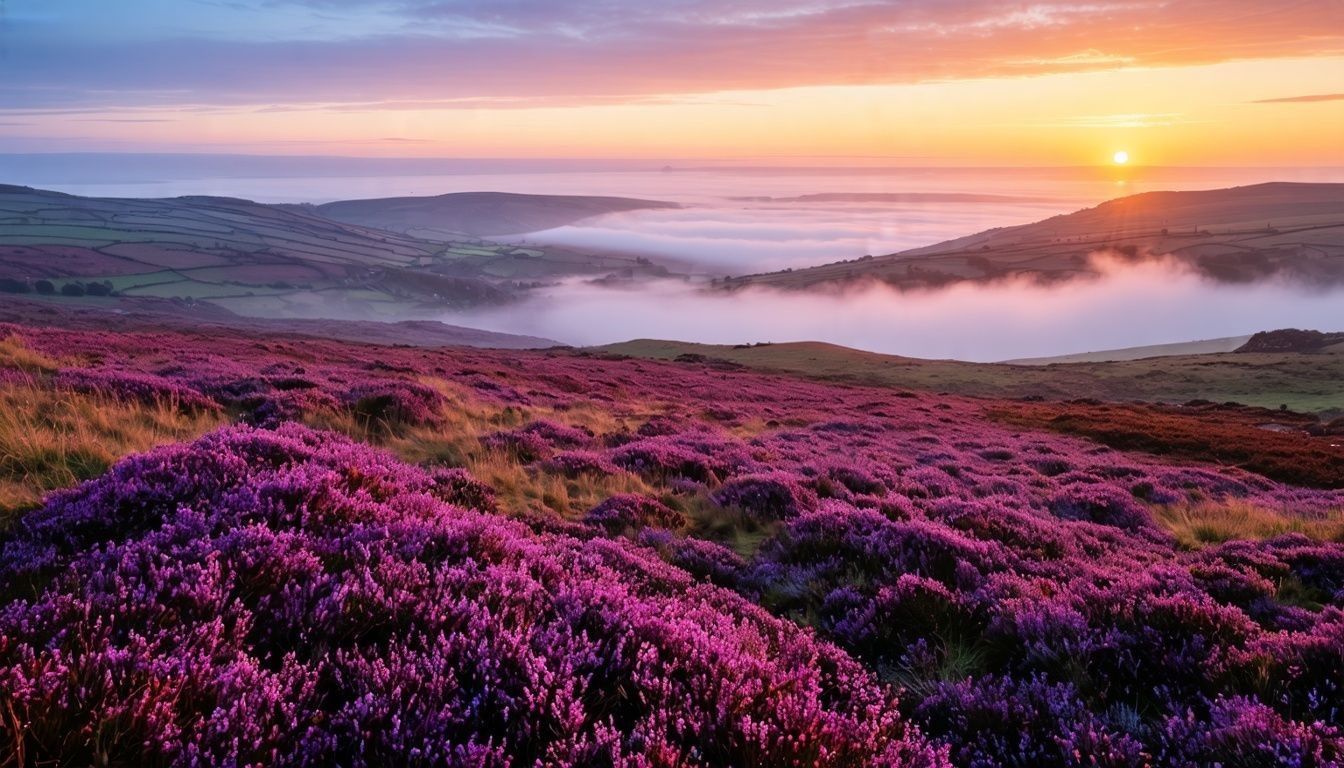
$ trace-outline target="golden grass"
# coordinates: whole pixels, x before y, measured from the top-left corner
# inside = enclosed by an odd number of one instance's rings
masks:
[[[1344,510],[1336,510],[1323,517],[1306,518],[1240,501],[1220,502],[1158,508],[1154,513],[1158,522],[1174,535],[1183,546],[1194,548],[1235,540],[1262,540],[1286,533],[1300,533],[1321,541],[1344,542]]]
[[[36,351],[29,349],[17,335],[11,335],[0,339],[0,368],[14,368],[31,374],[50,373],[55,371],[62,367],[60,362],[55,359]]]
[[[658,493],[643,478],[623,471],[614,475],[568,478],[531,469],[506,452],[488,448],[481,440],[492,432],[515,429],[540,418],[591,429],[596,435],[631,428],[657,411],[616,414],[589,402],[562,410],[540,407],[500,406],[483,401],[467,391],[439,379],[425,378],[420,381],[440,391],[447,400],[440,414],[440,425],[428,426],[372,424],[346,412],[321,412],[308,415],[304,422],[314,427],[343,433],[359,441],[381,446],[408,463],[465,467],[476,478],[494,488],[500,511],[511,514],[548,510],[568,518],[577,517],[606,498],[619,493]]]
[[[104,472],[117,459],[161,444],[192,439],[224,423],[227,417],[219,413],[183,413],[168,401],[150,405],[123,402],[103,396],[50,389],[37,382],[0,385],[0,529],[7,525],[16,513],[37,505],[46,492],[70,486]]]
[[[0,385],[0,530],[19,511],[36,506],[47,491],[70,486],[103,472],[117,459],[161,444],[193,439],[229,421],[228,413],[187,414],[167,402],[151,405],[122,402],[109,397],[51,389],[44,374],[59,368],[61,363],[29,350],[15,337],[0,339],[0,363],[26,371],[30,381]],[[487,448],[482,438],[497,431],[515,429],[540,418],[587,428],[597,435],[635,429],[647,419],[666,410],[666,406],[655,403],[624,405],[619,413],[596,403],[580,403],[563,409],[499,405],[482,400],[472,392],[439,379],[421,379],[446,397],[438,426],[374,423],[346,411],[319,411],[303,417],[308,426],[343,433],[359,441],[383,447],[411,464],[461,466],[495,489],[501,511],[514,514],[547,510],[568,518],[577,517],[608,497],[621,493],[661,495],[660,490],[638,475],[622,472],[607,476],[584,475],[570,478],[529,468],[508,452]],[[747,435],[757,431],[764,425],[748,424],[739,429]]]

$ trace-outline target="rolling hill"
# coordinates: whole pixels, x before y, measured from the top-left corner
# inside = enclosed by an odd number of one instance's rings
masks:
[[[520,234],[558,227],[603,214],[636,210],[680,207],[676,203],[616,197],[542,195],[490,192],[466,192],[434,196],[385,198],[341,201],[318,205],[291,206],[336,221],[399,232],[431,240],[460,239],[462,235],[489,236]]]
[[[1088,209],[1019,226],[993,229],[929,246],[881,256],[869,256],[810,268],[728,278],[718,285],[730,289],[762,285],[789,289],[877,280],[901,288],[929,287],[964,281],[991,281],[1021,276],[1047,283],[1095,273],[1098,253],[1128,261],[1169,257],[1214,280],[1244,283],[1276,274],[1316,285],[1344,282],[1344,184],[1269,183],[1220,190],[1146,193],[1116,199]]]
[[[686,364],[783,372],[815,379],[975,396],[1059,400],[1082,398],[1180,404],[1194,399],[1239,403],[1273,410],[1285,405],[1291,410],[1332,415],[1344,414],[1344,398],[1338,382],[1344,381],[1344,353],[1332,350],[1310,355],[1292,351],[1193,354],[1107,362],[1078,362],[1043,365],[970,363],[952,360],[930,360],[880,354],[817,342],[801,342],[728,346],[645,339],[593,348],[593,353],[682,362]]]
[[[1064,363],[1107,362],[1140,360],[1145,358],[1232,352],[1236,351],[1253,338],[1248,335],[1221,338],[1093,351],[1045,357],[1013,359],[1001,362],[1014,365],[1046,365]]]
[[[333,220],[301,207],[267,205],[234,198],[184,197],[165,199],[88,198],[16,186],[0,187],[0,289],[77,298],[86,294],[207,301],[245,315],[299,317],[347,316],[390,319],[424,316],[440,310],[506,302],[535,283],[575,275],[598,277],[666,272],[636,257],[589,254],[562,248],[507,245],[465,236],[455,240],[435,240]]]
[[[502,349],[538,349],[562,346],[560,342],[550,339],[482,330],[427,320],[412,320],[389,322],[316,318],[266,318],[241,316],[215,304],[164,299],[115,297],[87,301],[67,300],[60,304],[10,295],[0,305],[0,323],[37,324],[80,330],[115,330],[123,332],[150,332],[167,327],[203,335],[228,332],[255,335],[303,337],[388,346],[433,348],[454,346]]]

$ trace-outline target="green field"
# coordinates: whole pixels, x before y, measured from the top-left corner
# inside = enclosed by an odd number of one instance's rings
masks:
[[[1176,403],[1199,399],[1275,408],[1283,406],[1299,412],[1330,414],[1344,412],[1344,352],[1261,354],[1227,353],[1162,357],[1102,363],[1067,363],[1042,366],[974,363],[908,358],[866,352],[828,344],[808,342],[739,346],[709,345],[653,340],[637,340],[600,347],[593,351],[653,359],[671,359],[691,355],[762,370],[778,371],[826,380],[987,397],[1042,397],[1047,399],[1092,398],[1115,401],[1135,400]]]

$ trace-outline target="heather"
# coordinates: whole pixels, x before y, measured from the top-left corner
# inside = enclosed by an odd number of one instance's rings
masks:
[[[479,764],[899,764],[944,747],[953,765],[1334,765],[1344,757],[1344,544],[1338,543],[1344,493],[1325,477],[1330,446],[1302,432],[1268,432],[1277,467],[1299,462],[1311,476],[1227,465],[1189,440],[1194,424],[1223,412],[1156,413],[1143,446],[1074,434],[1040,421],[1044,404],[972,399],[812,381],[704,365],[609,359],[572,353],[390,348],[248,335],[119,334],[9,326],[10,369],[25,388],[203,420],[201,429],[154,442],[189,440],[227,419],[241,425],[129,459],[82,487],[54,494],[3,533],[4,657],[30,756],[42,745],[87,762],[102,730],[156,735],[156,761],[324,762],[355,753],[371,765],[414,753],[430,763]],[[97,707],[76,710],[68,703],[70,680],[98,680]],[[87,394],[59,384],[73,376],[126,383]],[[183,409],[180,387],[218,405],[214,410]],[[1254,429],[1229,410],[1229,434]]]
[[[0,675],[6,698],[5,742],[22,762],[378,764],[408,760],[430,764],[942,765],[943,758],[902,722],[890,693],[855,661],[796,627],[623,543],[546,533],[440,501],[435,477],[349,441],[289,424],[274,431],[237,427],[127,460],[96,481],[58,495],[18,524],[0,552],[7,603],[0,615]]]

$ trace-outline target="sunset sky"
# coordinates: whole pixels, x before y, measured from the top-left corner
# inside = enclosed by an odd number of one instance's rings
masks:
[[[1104,165],[1121,149],[1142,165],[1344,165],[1344,1],[1268,2],[1261,0],[1108,0],[1014,3],[985,0],[662,0],[4,0],[0,2],[0,152],[139,151],[482,157],[754,158],[763,161],[978,165]]]

